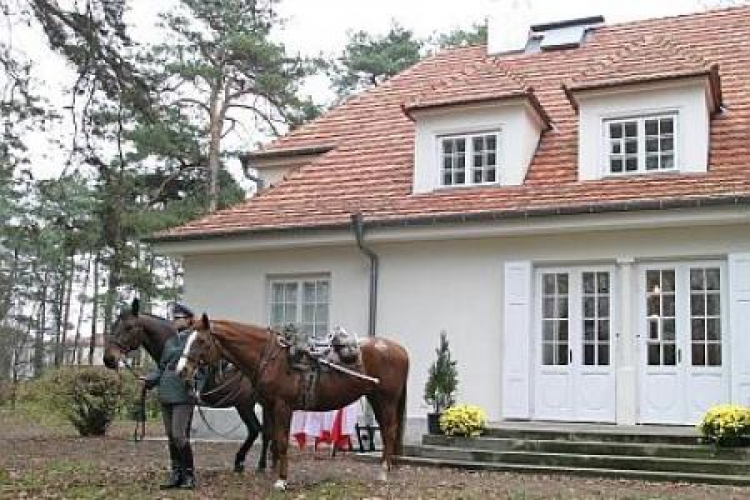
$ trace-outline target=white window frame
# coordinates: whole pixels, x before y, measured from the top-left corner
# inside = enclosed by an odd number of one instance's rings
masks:
[[[274,323],[273,313],[274,301],[274,285],[281,285],[294,284],[296,287],[295,302],[296,312],[293,324],[297,327],[310,338],[322,338],[326,336],[330,333],[331,325],[330,313],[331,307],[331,280],[330,275],[322,274],[309,275],[272,276],[268,277],[267,296],[266,302],[268,323],[270,327],[284,327],[287,323],[281,325]],[[316,331],[316,324],[323,323],[313,320],[312,325],[312,333],[306,333],[304,330],[304,285],[310,283],[326,283],[328,288],[325,306],[326,306],[326,319],[321,331]],[[315,301],[314,306],[322,305]]]
[[[600,136],[601,151],[600,160],[602,167],[601,177],[618,177],[634,175],[679,173],[681,169],[680,158],[681,141],[680,114],[678,110],[669,109],[664,110],[615,115],[602,117],[601,121]],[[646,170],[646,141],[645,124],[646,120],[666,118],[673,117],[673,167],[668,169]],[[623,163],[623,172],[615,172],[611,171],[610,154],[611,141],[609,124],[628,121],[637,121],[637,137],[638,144],[637,169],[633,171],[626,171]]]
[[[436,136],[438,182],[437,185],[438,189],[461,188],[479,186],[493,186],[502,184],[502,161],[503,154],[502,133],[502,129],[492,129],[469,132],[440,134]],[[490,182],[474,182],[473,177],[473,172],[474,168],[473,163],[474,152],[473,145],[473,138],[495,135],[495,180]],[[444,167],[443,144],[444,140],[455,140],[457,139],[464,139],[466,146],[464,152],[465,163],[464,164],[464,184],[444,184]]]

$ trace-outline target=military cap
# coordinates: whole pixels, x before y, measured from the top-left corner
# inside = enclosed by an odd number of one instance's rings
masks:
[[[194,317],[194,313],[190,308],[183,304],[177,302],[173,302],[171,306],[171,314],[174,319],[181,318],[190,318]]]

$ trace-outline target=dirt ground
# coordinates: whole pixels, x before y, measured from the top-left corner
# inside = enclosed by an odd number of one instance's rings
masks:
[[[272,492],[273,478],[270,473],[260,474],[250,471],[240,475],[230,471],[238,443],[198,443],[194,445],[199,486],[195,492],[164,493],[158,490],[158,484],[165,476],[167,451],[164,441],[151,440],[135,443],[131,438],[133,423],[117,423],[105,438],[81,438],[69,427],[43,425],[0,408],[0,498],[178,498],[265,499],[481,499],[494,498],[520,500],[553,499],[713,499],[750,499],[750,488],[649,482],[558,476],[465,471],[442,468],[401,467],[392,474],[388,484],[376,481],[377,466],[357,459],[354,454],[344,453],[332,459],[326,450],[299,450],[293,446],[290,462],[290,489],[284,493]],[[159,435],[159,422],[149,422],[148,433],[153,438]],[[250,451],[248,466],[256,462],[258,447]]]

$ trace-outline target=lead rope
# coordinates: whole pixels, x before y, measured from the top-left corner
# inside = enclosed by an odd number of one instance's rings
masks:
[[[143,441],[145,437],[146,413],[146,401],[147,391],[145,383],[141,389],[141,390],[135,417],[136,422],[133,434],[133,441],[138,442]],[[137,380],[139,376],[134,372],[136,371],[123,358],[122,363]]]

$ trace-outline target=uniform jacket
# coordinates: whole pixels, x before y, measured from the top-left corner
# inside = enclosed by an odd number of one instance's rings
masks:
[[[149,373],[146,377],[146,385],[149,389],[158,385],[159,397],[160,401],[164,404],[194,404],[195,400],[192,391],[188,390],[187,385],[175,371],[176,366],[183,352],[188,339],[192,330],[186,329],[169,338],[165,344],[157,369]]]

